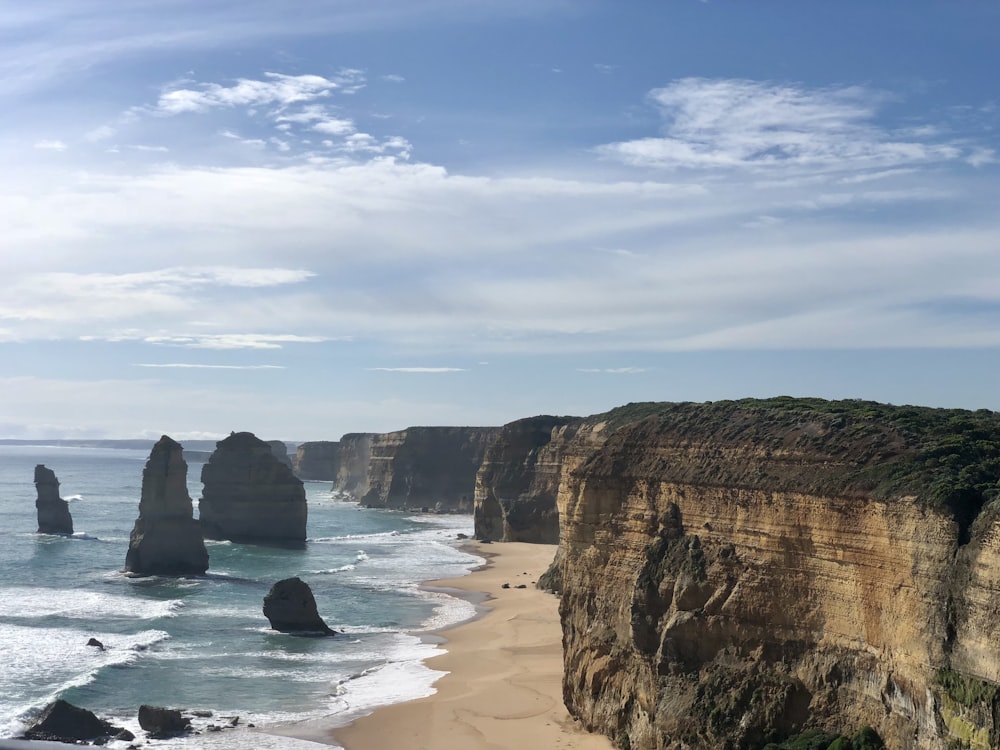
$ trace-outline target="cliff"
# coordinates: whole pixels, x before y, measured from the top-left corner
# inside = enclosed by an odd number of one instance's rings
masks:
[[[368,491],[368,477],[369,465],[372,453],[372,442],[376,435],[371,433],[349,433],[342,436],[339,442],[337,470],[332,490],[359,498]]]
[[[132,530],[125,565],[125,571],[136,576],[165,575],[171,576],[202,575],[207,571],[209,559],[199,522],[193,518],[193,504],[187,490],[187,465],[183,458],[181,445],[164,435],[153,447],[144,469],[138,517]]]
[[[293,468],[293,459],[289,453],[287,444],[280,440],[268,440],[267,443],[270,447],[276,459],[290,468]]]
[[[585,420],[561,446],[571,466],[563,466],[557,500],[563,528],[560,545],[566,705],[585,727],[611,736],[619,746],[638,750],[674,748],[758,748],[813,727],[848,735],[869,724],[894,748],[998,747],[1000,741],[1000,511],[994,503],[1000,471],[1000,414],[890,406],[863,402],[774,399],[706,404],[636,405]]]
[[[549,449],[554,437],[558,441],[565,438],[559,429],[582,419],[569,417],[538,416],[509,423],[502,428],[497,438],[488,449],[476,477],[474,500],[475,538],[482,540],[557,544],[559,540],[559,521],[556,500],[563,461],[557,450]]]
[[[59,496],[59,483],[54,472],[40,463],[34,469],[34,482],[36,486],[36,507],[38,526],[38,533],[47,534],[72,535],[74,530],[68,503]]]
[[[318,480],[333,481],[337,478],[339,469],[339,453],[340,443],[333,441],[317,441],[303,443],[298,446],[292,464],[293,471],[301,480]]]
[[[369,486],[360,499],[361,504],[370,507],[405,509],[431,509],[438,512],[472,513],[477,472],[488,448],[499,433],[499,427],[412,427],[405,430],[372,436],[367,478]]]
[[[271,446],[249,432],[233,433],[218,443],[215,451],[202,469],[203,495],[199,502],[201,524],[206,538],[285,546],[301,546],[306,543],[307,505],[303,484],[293,473],[290,467],[275,456]]]

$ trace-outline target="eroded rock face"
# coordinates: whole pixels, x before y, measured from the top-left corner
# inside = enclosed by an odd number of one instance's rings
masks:
[[[67,743],[82,742],[112,738],[126,731],[122,728],[116,727],[98,717],[90,711],[73,705],[59,698],[52,703],[48,704],[36,721],[24,733],[24,739],[54,741]]]
[[[68,503],[59,496],[59,483],[54,472],[40,463],[34,469],[34,481],[37,493],[36,506],[38,522],[38,533],[49,534],[73,535],[73,523]]]
[[[180,710],[142,704],[138,709],[138,721],[141,728],[153,738],[165,738],[184,733],[191,729],[191,718],[183,715]]]
[[[342,436],[339,442],[337,474],[332,487],[333,491],[343,493],[356,498],[362,497],[368,491],[368,473],[371,456],[372,439],[376,436],[371,433],[349,433]]]
[[[753,748],[811,726],[849,734],[869,724],[894,748],[997,747],[1000,712],[1000,509],[982,507],[981,494],[997,481],[986,469],[968,483],[956,469],[954,492],[939,495],[945,454],[966,457],[996,442],[998,415],[899,409],[877,405],[777,400],[709,405],[663,405],[660,414],[615,430],[574,470],[564,474],[560,489],[565,702],[584,725],[636,750],[676,748]],[[988,467],[988,454],[971,462]]]
[[[291,468],[293,468],[293,461],[288,451],[287,445],[282,440],[271,440],[266,441],[271,448],[272,452],[277,460]]]
[[[199,522],[193,518],[193,504],[187,489],[187,465],[184,459],[182,446],[167,436],[163,436],[154,446],[144,469],[139,514],[131,534],[125,565],[126,572],[139,576],[159,575],[172,576],[202,575],[207,571],[209,559]]]
[[[293,546],[303,546],[306,540],[307,506],[303,482],[295,476],[289,466],[276,458],[269,444],[248,432],[239,432],[217,443],[217,449],[202,469],[203,495],[199,503],[201,525],[206,538],[248,543]]]
[[[264,599],[263,612],[274,630],[287,633],[319,635],[334,635],[334,631],[328,627],[319,614],[314,596],[309,586],[298,577],[280,580],[274,584]]]
[[[488,449],[476,477],[474,501],[475,536],[482,540],[557,544],[559,540],[559,523],[556,503],[561,465],[557,452],[545,449],[562,427],[582,420],[570,417],[539,416],[516,421],[501,428],[499,435]]]
[[[500,428],[490,427],[412,427],[405,430],[373,436],[371,443],[371,455],[368,470],[368,489],[360,498],[361,504],[370,507],[419,510],[425,508],[438,512],[457,513],[471,513],[474,505],[476,475],[488,447],[498,436]]]
[[[339,468],[339,453],[340,443],[335,441],[316,441],[299,444],[293,463],[293,469],[296,475],[303,480],[316,480],[333,481],[337,479]]]

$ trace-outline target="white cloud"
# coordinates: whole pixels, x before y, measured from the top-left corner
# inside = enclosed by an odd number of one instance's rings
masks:
[[[265,73],[265,80],[239,79],[231,87],[215,83],[201,83],[192,88],[172,88],[162,92],[155,108],[155,113],[167,116],[189,113],[200,113],[216,108],[274,106],[280,109],[299,103],[308,102],[328,96],[334,91],[353,91],[363,84],[363,76],[360,71],[348,70],[333,78],[309,74],[294,76],[271,72]]]
[[[116,134],[116,130],[114,127],[107,125],[102,125],[86,133],[84,139],[90,142],[98,142],[111,138]]]
[[[685,78],[650,92],[650,100],[660,109],[664,122],[664,135],[609,144],[598,149],[601,154],[633,165],[671,169],[748,169],[799,168],[836,170],[875,169],[958,160],[964,151],[957,144],[934,141],[935,129],[910,129],[908,140],[900,140],[898,134],[875,124],[876,112],[884,97],[878,93],[858,86],[810,89],[797,85],[734,79]]]
[[[282,370],[287,369],[283,366],[273,365],[231,365],[180,363],[137,363],[133,366],[148,368],[185,369],[208,369],[231,370]]]
[[[366,368],[371,371],[395,372],[410,373],[440,373],[463,372],[467,372],[467,368],[443,367],[372,367],[374,368]]]
[[[618,374],[636,374],[646,372],[648,368],[634,367],[618,367],[616,368],[578,368],[578,372],[591,373]]]
[[[313,123],[311,127],[312,130],[329,135],[347,135],[355,132],[355,127],[352,120],[344,118],[330,118]]]
[[[305,336],[289,334],[197,334],[177,335],[145,336],[140,340],[152,344],[199,349],[228,350],[243,349],[281,349],[285,343],[321,343],[330,339],[320,336]]]
[[[387,74],[382,76],[381,75],[381,79],[387,82],[396,83],[402,83],[406,80],[403,76],[396,74]]]
[[[64,151],[68,148],[67,144],[60,140],[41,140],[34,143],[34,148],[43,150]]]

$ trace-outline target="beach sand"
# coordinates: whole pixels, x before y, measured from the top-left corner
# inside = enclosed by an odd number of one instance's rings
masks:
[[[447,653],[428,660],[430,668],[449,672],[435,684],[437,694],[410,702],[383,707],[347,727],[331,730],[333,741],[349,750],[522,750],[526,748],[547,748],[565,750],[613,750],[609,739],[583,731],[568,714],[562,702],[562,650],[557,597],[536,589],[534,583],[552,561],[556,546],[515,543],[492,544],[470,543],[469,550],[487,559],[487,565],[465,577],[432,582],[430,586],[488,594],[483,615],[444,632]]]

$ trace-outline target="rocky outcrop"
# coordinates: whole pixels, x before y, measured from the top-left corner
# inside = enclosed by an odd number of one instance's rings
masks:
[[[342,436],[339,442],[337,473],[332,487],[333,491],[360,498],[368,491],[368,474],[370,461],[372,453],[372,442],[376,435],[371,433],[349,433]]]
[[[62,499],[59,494],[59,483],[54,472],[41,464],[35,466],[34,479],[37,494],[36,505],[38,524],[38,533],[47,534],[72,535],[74,531],[72,518],[69,509],[68,502]]]
[[[24,733],[24,739],[69,743],[98,741],[102,742],[112,738],[135,739],[132,735],[122,728],[113,726],[108,722],[98,717],[90,711],[73,705],[59,698],[45,707],[40,715]]]
[[[812,727],[848,735],[869,724],[895,749],[1000,746],[1000,508],[992,506],[1000,476],[1000,414],[775,398],[761,401],[658,405],[651,416],[613,430],[574,470],[564,473],[559,491],[565,703],[583,725],[635,750],[678,748],[755,748]]]
[[[287,446],[283,441],[277,440],[268,440],[267,443],[270,447],[276,459],[290,468],[293,468],[293,461]]]
[[[339,452],[340,444],[335,441],[316,441],[302,443],[297,448],[296,454],[293,460],[293,469],[296,475],[303,480],[333,481],[337,479],[339,468]]]
[[[328,627],[319,614],[314,596],[309,586],[298,577],[280,580],[273,585],[264,599],[263,612],[274,630],[287,633],[317,635],[334,635],[334,631]]]
[[[157,739],[170,737],[190,731],[191,727],[191,718],[183,715],[180,710],[142,704],[138,709],[138,721],[141,728],[148,733],[151,738]]]
[[[307,506],[303,484],[293,473],[290,467],[276,459],[270,445],[248,432],[240,432],[218,442],[216,450],[202,469],[203,495],[199,502],[201,525],[206,538],[238,542],[287,546],[303,546],[306,540]]]
[[[405,430],[374,436],[371,443],[371,456],[368,469],[368,489],[360,498],[361,505],[371,507],[418,510],[423,509],[451,513],[469,513],[473,511],[476,474],[488,448],[499,434],[499,427],[412,427]]]
[[[132,530],[125,565],[125,572],[138,576],[160,575],[171,576],[202,575],[208,569],[209,559],[199,522],[193,518],[193,505],[187,489],[187,465],[184,459],[182,446],[167,436],[163,436],[154,446],[144,469],[138,517]]]
[[[513,422],[504,426],[486,453],[476,477],[474,500],[475,537],[481,540],[557,544],[559,540],[559,523],[556,501],[562,464],[557,451],[544,450],[566,425],[582,421],[578,418],[539,416]]]

